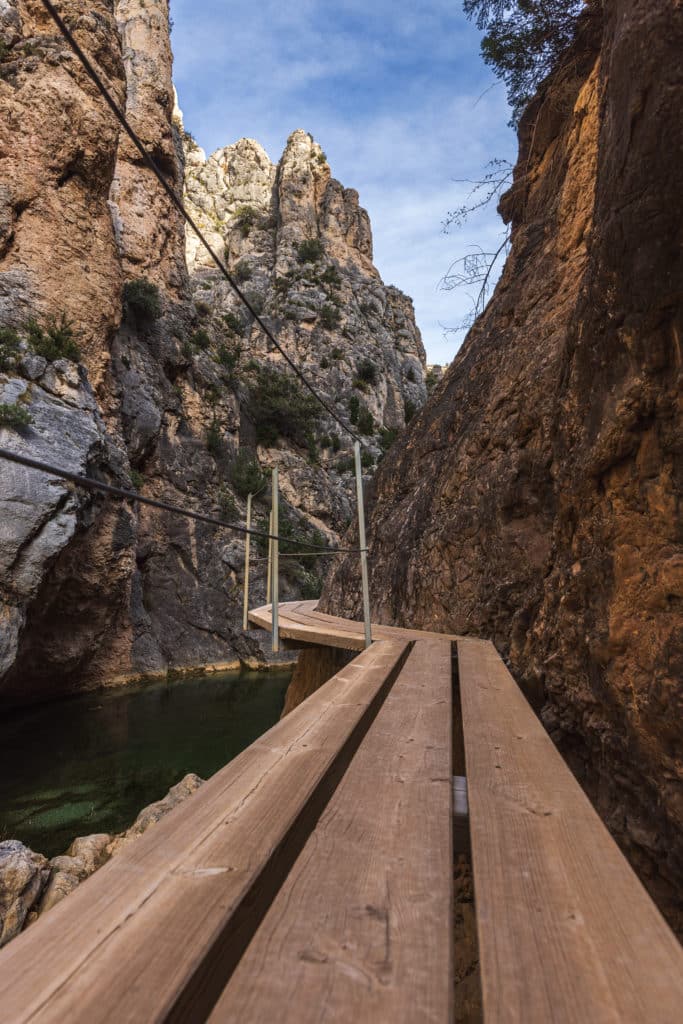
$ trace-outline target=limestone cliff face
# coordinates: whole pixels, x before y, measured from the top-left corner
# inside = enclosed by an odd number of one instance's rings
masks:
[[[372,262],[372,236],[368,214],[360,207],[358,194],[332,178],[325,154],[309,134],[299,129],[290,136],[280,162],[274,165],[258,142],[244,138],[208,157],[187,139],[186,204],[215,250],[224,258],[254,305],[292,359],[298,364],[345,423],[354,422],[353,400],[371,416],[360,421],[367,448],[377,458],[381,457],[380,430],[401,430],[411,412],[426,401],[425,355],[410,299],[395,288],[385,286]],[[336,441],[316,448],[314,461],[288,447],[262,445],[259,453],[263,466],[279,465],[285,498],[333,539],[351,517],[352,477],[347,463],[351,440],[331,417],[325,417],[317,435]],[[192,232],[187,235],[187,255],[194,296],[214,345],[226,344],[239,356],[231,375],[244,383],[253,361],[282,367],[282,357],[275,353],[257,323],[245,320],[241,302],[218,272]],[[237,418],[248,437],[248,395],[235,390],[238,401],[224,411],[229,430],[238,440]],[[226,318],[241,321],[236,329],[226,329]]]
[[[608,0],[584,19],[577,44],[526,111],[520,128],[520,152],[513,187],[500,206],[512,226],[512,250],[494,297],[430,400],[375,476],[370,519],[371,588],[375,614],[385,621],[492,637],[615,834],[674,925],[681,927],[681,880],[683,876],[682,665],[683,552],[681,548],[681,336],[683,325],[681,195],[683,191],[680,54],[683,47],[683,11],[680,5]],[[359,612],[356,566],[341,566],[327,588],[325,605],[336,611]]]
[[[312,524],[333,540],[348,523],[350,476],[342,460],[346,441],[319,445],[331,424],[320,422],[310,443],[279,437],[257,446],[252,397],[254,369],[274,359],[248,318],[227,330],[224,319],[242,312],[196,249],[177,214],[36,0],[0,0],[0,329],[0,405],[31,416],[27,428],[0,425],[0,445],[209,514],[243,520],[244,501],[234,489],[232,467],[240,447],[258,456],[264,468],[280,464],[285,510],[300,531]],[[0,702],[20,702],[178,667],[261,657],[257,638],[241,633],[242,544],[233,533],[74,490],[57,480],[2,463],[0,471]],[[424,399],[424,356],[409,299],[383,284],[372,264],[370,224],[355,195],[330,180],[329,169],[307,135],[295,132],[281,165],[275,168],[257,144],[242,141],[205,161],[190,147],[186,195],[234,266],[245,258],[263,307],[293,356],[317,374],[317,385],[347,415],[352,392],[368,407],[364,426],[378,455],[381,426],[397,428]],[[182,192],[185,170],[182,126],[175,122],[167,0],[101,0],[87,6],[65,0],[60,9],[172,186]],[[47,352],[29,323],[58,330],[64,316],[81,354]],[[141,281],[156,286],[159,309],[150,317],[137,315],[124,286]],[[316,583],[305,567],[286,562],[281,593],[290,598]],[[296,254],[299,241],[316,237],[325,253],[304,264]],[[265,219],[246,233],[238,207],[252,204]],[[252,579],[253,602],[264,600],[265,570],[257,562]],[[363,356],[373,362],[373,384],[355,378]]]

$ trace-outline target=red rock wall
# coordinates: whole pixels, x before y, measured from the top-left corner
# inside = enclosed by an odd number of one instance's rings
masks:
[[[577,44],[523,116],[514,186],[501,205],[513,227],[512,250],[494,297],[426,407],[386,459],[373,484],[369,519],[372,599],[376,616],[385,621],[492,637],[611,828],[674,925],[683,925],[683,722],[683,556],[680,515],[683,434],[680,413],[683,318],[683,118],[683,8],[680,2],[608,1],[585,18]],[[339,612],[359,611],[357,566],[349,561],[328,583],[324,605]]]

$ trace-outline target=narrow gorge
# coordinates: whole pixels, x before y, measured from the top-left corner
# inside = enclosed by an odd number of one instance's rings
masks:
[[[0,402],[31,417],[27,430],[0,426],[2,444],[67,469],[227,520],[244,523],[246,492],[262,490],[268,470],[278,464],[284,503],[282,527],[323,544],[336,541],[350,521],[352,484],[349,439],[282,370],[283,364],[210,261],[111,116],[38,2],[3,3],[0,96],[2,116],[0,310],[3,325]],[[64,4],[65,13],[125,109],[131,124],[199,223],[291,358],[311,374],[332,408],[365,436],[367,471],[426,398],[426,358],[409,298],[383,283],[372,261],[371,223],[355,192],[335,181],[321,147],[305,131],[294,131],[277,165],[255,141],[242,139],[206,158],[185,130],[174,99],[168,4],[163,0],[94,3],[86,15],[76,2]],[[4,463],[0,499],[1,632],[0,637],[0,695],[5,706],[184,668],[264,661],[257,638],[240,632],[244,542],[237,536],[142,506],[111,502]],[[286,565],[281,596],[317,596],[319,572],[292,559]],[[256,564],[251,596],[265,597],[265,568]],[[267,525],[267,507],[257,505],[257,525]]]
[[[144,163],[39,0],[0,1],[0,448],[215,519],[221,526],[97,492],[0,458],[0,710],[8,721],[52,701],[87,700],[124,753],[137,690],[183,684],[187,673],[223,673],[235,707],[254,713],[247,746],[353,657],[342,641],[301,657],[299,681],[288,688],[291,650],[272,655],[268,634],[243,627],[245,542],[243,528],[253,498],[249,605],[265,605],[272,469],[279,471],[280,601],[319,600],[318,610],[344,619],[364,619],[352,437],[361,437],[372,623],[448,635],[439,659],[458,725],[458,646],[463,637],[490,641],[672,930],[683,936],[683,545],[682,533],[683,139],[683,13],[680,0],[586,0],[575,19],[571,42],[519,116],[517,164],[497,209],[509,231],[509,253],[492,296],[448,368],[429,367],[412,299],[379,275],[364,197],[336,179],[320,138],[293,126],[280,156],[245,136],[207,155],[186,126],[174,85],[169,0],[60,0],[61,12],[170,186],[248,300],[250,311]],[[127,827],[83,835],[50,861],[9,834],[0,836],[9,896],[0,895],[0,946],[203,784],[216,769],[188,764],[182,750],[171,791]],[[471,851],[456,861],[459,992],[479,1011]],[[417,643],[408,635],[364,712],[368,731]],[[333,793],[361,742],[353,726],[322,779]],[[269,707],[239,692],[240,673],[271,671]],[[132,700],[118,711],[99,705],[126,685]],[[326,554],[306,559],[295,536]],[[178,700],[175,744],[188,712]],[[523,814],[544,814],[519,792]],[[313,387],[308,390],[286,365],[289,359]]]

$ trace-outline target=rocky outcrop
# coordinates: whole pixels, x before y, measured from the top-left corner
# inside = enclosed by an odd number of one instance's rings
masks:
[[[0,842],[0,946],[4,945],[20,932],[29,913],[38,899],[50,873],[47,858],[35,853],[16,840]]]
[[[391,451],[375,477],[370,518],[371,589],[375,615],[382,621],[492,637],[614,833],[673,924],[680,929],[683,867],[683,778],[681,756],[683,555],[680,535],[682,264],[680,196],[683,190],[681,103],[680,51],[683,46],[683,14],[679,6],[608,0],[583,16],[578,42],[527,109],[520,126],[520,151],[513,186],[500,207],[512,227],[512,250],[493,299],[401,445]],[[360,610],[356,566],[343,565],[328,586],[325,608],[347,614]]]
[[[245,138],[206,157],[186,134],[186,204],[215,251],[221,255],[256,309],[289,355],[304,371],[339,418],[365,434],[367,463],[381,457],[387,438],[397,433],[426,398],[425,355],[410,299],[395,288],[385,286],[372,262],[372,237],[368,213],[360,207],[358,194],[333,179],[324,152],[309,134],[299,129],[290,136],[280,162],[274,165],[258,142]],[[213,348],[204,357],[214,361],[227,349],[233,402],[216,405],[216,413],[236,442],[249,435],[250,404],[249,399],[250,369],[254,362],[274,367],[285,366],[257,323],[244,315],[244,307],[191,232],[186,245],[195,301]],[[350,438],[333,418],[324,415],[306,452],[261,441],[259,456],[264,467],[280,466],[284,498],[332,539],[345,528],[351,513]]]
[[[0,947],[8,942],[26,926],[58,903],[100,867],[155,824],[171,810],[190,796],[204,781],[191,772],[169,790],[165,797],[142,810],[131,827],[124,832],[113,836],[105,833],[76,838],[65,853],[48,861],[44,856],[35,853],[16,840],[0,842]]]
[[[191,239],[180,217],[36,0],[6,0],[0,9],[0,327],[18,331],[17,344],[0,341],[0,405],[6,405],[2,444],[191,509],[232,520],[244,519],[246,488],[235,483],[236,462],[258,473],[279,465],[286,527],[319,541],[336,539],[351,517],[348,444],[331,430],[332,421],[310,418],[316,429],[257,437],[256,392],[268,393],[268,369],[278,361]],[[370,223],[355,194],[333,181],[321,151],[304,132],[295,133],[279,166],[272,165],[259,145],[242,140],[205,161],[175,119],[167,0],[103,0],[87,7],[66,0],[60,9],[171,185],[180,192],[186,179],[188,202],[232,267],[249,274],[261,306],[292,356],[303,363],[332,405],[366,430],[370,464],[424,398],[424,356],[409,299],[383,284],[372,264]],[[241,633],[242,542],[232,533],[132,503],[112,502],[0,462],[2,525],[0,529],[0,702],[13,703],[182,668],[264,658],[256,637]],[[284,560],[282,597],[310,596],[320,583],[311,566]],[[48,365],[29,322],[63,346],[63,324],[78,350],[52,351]],[[265,572],[257,561],[251,587],[254,603],[264,602]],[[302,240],[317,241],[323,254],[302,261],[298,248]],[[260,524],[267,515],[264,490],[255,511]],[[16,420],[22,408],[31,422]]]

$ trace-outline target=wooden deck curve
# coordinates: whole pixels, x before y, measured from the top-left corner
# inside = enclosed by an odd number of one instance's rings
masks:
[[[323,613],[317,611],[317,600],[280,603],[278,607],[280,636],[285,639],[318,646],[325,646],[351,650],[363,650],[365,646],[363,623]],[[455,641],[460,638],[455,635],[376,624],[371,625],[372,641],[393,640],[412,641],[428,639]],[[249,618],[252,625],[270,631],[272,627],[271,604],[250,611]]]
[[[497,653],[488,642],[374,625],[372,644],[176,809],[118,855],[0,952],[0,1020],[35,1024],[173,1021],[254,1024],[263,1020],[373,1024],[448,1024],[453,1019],[452,914],[453,722],[462,720],[485,1022],[674,1024],[683,1004],[683,952],[556,750]],[[314,601],[280,605],[280,634],[291,641],[356,650],[363,647],[363,625],[316,612]],[[254,625],[270,626],[270,607],[250,613]]]

